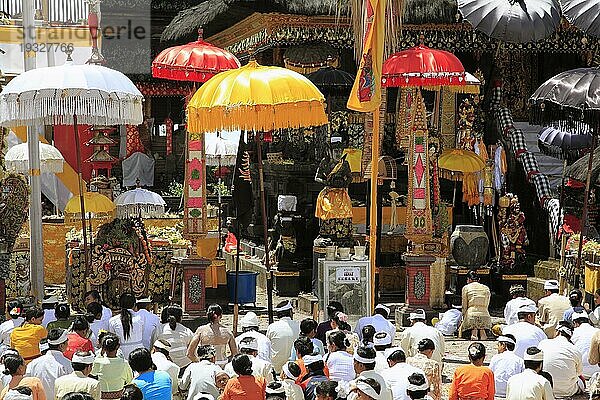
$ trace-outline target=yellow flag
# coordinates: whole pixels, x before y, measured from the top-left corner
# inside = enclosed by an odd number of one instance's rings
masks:
[[[381,102],[381,80],[383,60],[384,43],[385,21],[386,0],[364,0],[367,6],[365,31],[362,56],[356,78],[349,98],[347,103],[347,107],[352,110],[364,112],[371,112],[377,109]]]

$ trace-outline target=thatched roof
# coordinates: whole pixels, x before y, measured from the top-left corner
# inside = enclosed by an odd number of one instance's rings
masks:
[[[588,167],[589,161],[589,153],[581,158],[571,165],[567,167],[565,173],[567,177],[580,181],[585,182],[587,178]],[[592,173],[592,183],[599,183],[598,179],[600,175],[600,147],[597,147],[594,152],[593,164]]]
[[[216,33],[229,27],[255,12],[277,12],[307,15],[350,15],[350,0],[272,0],[270,6],[264,6],[265,1],[251,0],[205,0],[197,5],[182,11],[176,16],[163,32],[161,40],[166,41],[172,41],[181,39],[190,35],[194,35],[198,28],[206,26],[216,20],[222,20],[222,26],[209,33]],[[403,22],[407,24],[442,23],[451,23],[456,20],[457,8],[457,0],[405,0]]]

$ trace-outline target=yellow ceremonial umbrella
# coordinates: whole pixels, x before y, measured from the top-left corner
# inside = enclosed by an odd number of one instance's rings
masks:
[[[105,221],[114,218],[116,206],[109,198],[97,192],[86,192],[83,196],[84,209],[86,214],[91,214],[93,219],[99,219]],[[70,223],[81,219],[81,203],[80,196],[73,196],[67,203],[64,210],[65,218],[65,222]]]
[[[444,151],[438,159],[438,166],[441,171],[441,174],[443,178],[456,181],[465,179],[464,177],[481,171],[485,168],[485,164],[484,160],[472,151],[459,149],[450,149]],[[455,182],[453,198],[455,203],[456,191],[456,184]]]
[[[194,95],[188,105],[188,131],[192,134],[200,134],[224,130],[236,130],[260,132],[267,132],[279,129],[296,128],[324,125],[328,123],[324,108],[324,96],[309,79],[293,71],[284,68],[262,66],[252,59],[248,64],[240,68],[219,73],[202,85]],[[267,217],[260,135],[256,134],[257,144],[258,166],[264,242],[268,244]],[[264,258],[267,271],[267,284],[269,320],[273,322],[272,299],[273,284],[270,272],[269,256]]]

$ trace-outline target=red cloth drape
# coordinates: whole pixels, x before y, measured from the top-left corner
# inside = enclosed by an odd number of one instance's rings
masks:
[[[72,125],[54,125],[54,145],[61,153],[65,159],[66,162],[77,172],[77,163],[76,148],[74,145],[74,133]],[[88,131],[89,125],[78,125],[80,140],[79,145],[81,149],[82,165],[82,176],[85,181],[89,181],[91,179],[92,167],[90,163],[82,162],[93,155],[93,146],[87,146],[84,144],[92,138],[92,133]]]

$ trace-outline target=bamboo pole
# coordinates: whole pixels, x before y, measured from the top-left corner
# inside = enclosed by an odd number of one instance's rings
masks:
[[[379,107],[373,112],[373,128],[371,148],[371,174],[370,189],[371,187],[370,202],[369,243],[369,251],[371,287],[370,293],[371,299],[371,308],[368,312],[372,312],[375,306],[375,278],[376,268],[377,244],[378,204],[377,200],[378,186],[378,178],[379,148],[380,138],[379,134],[380,128],[380,110]]]

